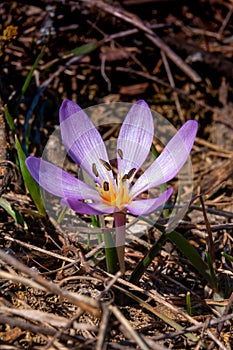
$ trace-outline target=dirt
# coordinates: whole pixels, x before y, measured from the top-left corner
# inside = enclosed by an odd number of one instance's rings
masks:
[[[232,102],[233,54],[232,28],[233,4],[231,0],[166,1],[140,0],[104,1],[3,1],[0,5],[0,105],[0,197],[9,203],[17,217],[13,218],[0,202],[0,349],[231,349],[233,342],[233,234],[233,130],[233,106]],[[145,222],[134,222],[134,218],[128,216],[128,222],[138,234],[128,240],[125,250],[126,276],[111,276],[106,272],[105,253],[99,242],[89,245],[85,233],[93,223],[89,217],[69,212],[60,226],[54,218],[40,215],[25,185],[20,169],[14,138],[16,134],[26,155],[40,156],[50,139],[50,160],[56,165],[64,148],[53,133],[59,124],[59,108],[64,98],[74,100],[83,108],[98,106],[97,113],[92,114],[92,119],[101,125],[99,130],[105,140],[116,138],[119,131],[119,114],[125,114],[125,105],[119,107],[120,112],[112,117],[110,126],[101,123],[109,103],[132,103],[143,98],[153,110],[160,114],[178,129],[188,119],[198,120],[199,129],[191,154],[194,178],[192,200],[186,213],[176,228],[195,248],[204,261],[210,256],[217,286],[211,285],[170,239],[164,243],[137,284],[128,283],[132,272],[143,257],[161,236],[161,231]],[[74,175],[80,170],[67,156],[63,167]],[[51,206],[56,217],[61,211],[58,202],[51,198]],[[166,216],[163,212],[157,221],[160,225],[166,225]],[[113,220],[111,216],[104,216],[106,227],[111,227]],[[35,69],[27,86],[24,84],[34,64]],[[160,152],[164,146],[155,138],[155,145]],[[10,126],[7,109],[12,116],[14,127]],[[176,178],[170,183],[177,191],[178,183]],[[190,295],[191,311],[187,308]]]

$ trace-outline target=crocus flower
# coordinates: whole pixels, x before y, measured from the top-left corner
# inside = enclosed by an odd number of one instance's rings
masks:
[[[186,122],[169,142],[159,156],[136,181],[132,182],[136,174],[148,156],[154,135],[154,126],[151,112],[146,102],[140,100],[131,107],[121,127],[117,142],[116,156],[117,162],[117,174],[114,173],[108,157],[106,148],[101,136],[89,117],[78,105],[71,101],[64,100],[59,112],[60,118],[60,125],[62,140],[70,157],[94,180],[95,186],[91,186],[56,166],[44,160],[34,157],[27,157],[26,164],[31,174],[41,187],[53,194],[61,198],[61,204],[68,207],[81,214],[108,214],[121,212],[126,213],[127,211],[134,215],[143,215],[151,213],[168,200],[172,193],[172,188],[168,189],[155,198],[143,199],[139,197],[142,193],[169,181],[175,176],[185,163],[190,153],[197,131],[197,122],[192,120]]]

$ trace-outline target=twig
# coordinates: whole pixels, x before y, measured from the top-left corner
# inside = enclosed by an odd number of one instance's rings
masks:
[[[18,282],[22,284],[30,286],[31,288],[45,290],[43,291],[47,290],[39,284],[29,279],[18,275],[13,273],[9,273],[2,270],[0,270],[0,278],[5,279],[9,281],[9,280],[14,282]]]
[[[45,347],[44,350],[49,350],[53,344],[56,339],[61,338],[62,335],[65,329],[69,329],[68,330],[72,327],[74,321],[78,318],[83,314],[83,310],[78,310],[78,311],[74,317],[72,317],[72,319],[65,323],[64,328],[59,329],[54,335],[53,337],[48,343]],[[84,327],[80,327],[81,330]],[[97,330],[97,328],[94,329]]]
[[[9,315],[10,314],[17,316],[22,317],[27,320],[32,321],[36,321],[54,327],[63,327],[68,328],[66,323],[71,321],[62,316],[55,315],[50,313],[32,309],[16,309],[11,307],[1,306],[0,305],[0,310],[1,316],[4,312],[5,313]],[[76,324],[76,328],[93,331],[97,332],[96,331],[98,330],[97,326],[88,324],[81,323],[77,325]],[[77,319],[77,313],[75,316],[76,316]]]
[[[199,75],[182,60],[178,55],[155,34],[151,35],[149,34],[144,35],[149,39],[158,47],[163,51],[164,51],[169,58],[191,79],[196,83],[200,82],[202,79]]]
[[[195,143],[199,144],[214,150],[217,151],[224,153],[225,153],[232,156],[233,158],[233,151],[222,147],[212,143],[208,141],[198,137],[195,138]]]
[[[50,336],[54,336],[56,334],[56,330],[54,330],[50,328],[46,328],[42,326],[38,326],[30,323],[28,321],[26,322],[20,320],[15,318],[12,318],[12,316],[9,316],[1,315],[1,323],[4,324],[8,324],[12,326],[13,327],[18,327],[27,331],[30,331],[36,334],[38,333]],[[62,335],[61,333],[61,339],[66,340],[78,340],[83,342],[84,340],[79,336],[75,335],[75,336],[63,333]]]
[[[227,25],[233,13],[233,7],[232,7],[227,14],[227,15],[224,20],[218,32],[218,35],[221,37],[223,33],[223,32]]]
[[[197,99],[178,88],[172,88],[169,84],[158,78],[148,73],[142,72],[129,68],[121,67],[117,67],[116,70],[133,74],[144,77],[145,79],[156,82],[157,83],[172,90],[173,91],[175,91],[179,94],[185,99],[190,100],[196,104],[213,112],[217,110],[216,109],[212,107],[207,105],[201,101]]]
[[[168,79],[172,88],[175,88],[175,84],[174,81],[170,68],[166,55],[162,50],[161,53],[161,54],[164,66],[167,73]],[[178,95],[176,91],[173,91],[173,94],[177,110],[179,117],[182,123],[182,125],[185,121],[181,108]]]
[[[106,343],[105,338],[107,333],[108,323],[110,315],[109,308],[105,308],[103,311],[102,321],[101,322],[97,339],[96,348],[96,350],[102,350],[106,349]]]
[[[106,55],[102,55],[101,62],[101,73],[104,80],[106,81],[109,93],[111,90],[111,82],[109,78],[107,76],[105,72],[105,67]]]
[[[63,298],[67,298],[70,302],[78,306],[86,311],[91,313],[99,317],[101,314],[101,310],[100,303],[96,300],[88,297],[84,295],[79,295],[75,293],[69,292],[60,288],[59,286],[45,279],[38,273],[36,271],[29,268],[11,256],[0,250],[0,258],[4,261],[13,266],[18,270],[28,275],[33,280],[40,285],[41,289],[46,289],[51,292],[60,296]]]
[[[203,328],[203,323],[199,323],[199,324],[188,327],[180,331],[172,332],[172,333],[155,336],[152,337],[152,339],[157,341],[162,340],[169,339],[173,338],[178,337],[187,333],[191,332],[195,332]],[[214,326],[221,323],[222,322],[224,323],[228,321],[233,319],[233,314],[231,314],[226,316],[225,316],[215,319],[210,320],[209,323],[209,327]]]
[[[31,250],[37,251],[42,253],[53,257],[58,259],[72,263],[76,263],[78,262],[74,259],[69,258],[58,254],[42,248],[29,244],[31,243],[26,243],[22,241],[16,239],[7,235],[5,235],[4,238],[9,241],[11,241],[17,244],[27,248]]]
[[[116,306],[110,305],[109,308],[110,310],[115,316],[118,320],[123,326],[124,327],[123,329],[127,331],[126,335],[125,333],[126,337],[128,332],[132,338],[138,345],[142,350],[150,350],[150,349],[146,343],[141,337],[131,326],[128,321],[123,315],[120,311]]]
[[[223,317],[227,315],[229,312],[233,303],[233,293],[231,293],[231,295],[229,299],[228,303],[225,308],[223,313]],[[224,323],[224,321],[223,321],[219,323],[217,329],[218,334],[216,335],[218,336],[222,330]]]
[[[147,26],[143,23],[139,17],[131,13],[120,8],[115,7],[105,3],[100,0],[95,1],[91,0],[80,0],[89,6],[94,6],[123,20],[138,28],[144,32],[146,37],[156,45],[160,50],[164,51],[169,58],[187,75],[195,82],[199,82],[203,79],[191,68],[173,51],[160,39],[158,35],[157,35]]]
[[[205,207],[202,195],[201,197],[200,195],[200,200],[202,208],[204,219],[208,236],[207,243],[208,251],[210,255],[211,261],[211,262],[213,265],[213,266],[214,271],[216,267],[215,256],[214,243],[213,239],[213,235],[209,221],[207,215],[205,208]]]

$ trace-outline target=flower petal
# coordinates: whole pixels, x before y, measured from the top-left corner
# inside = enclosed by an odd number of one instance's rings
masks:
[[[145,101],[141,100],[134,104],[131,108],[128,113],[122,125],[118,138],[117,147],[119,151],[117,155],[118,167],[118,172],[122,177],[130,172],[134,168],[136,169],[135,173],[141,166],[144,162],[150,150],[153,138],[154,132],[154,127],[152,115],[149,107]]]
[[[61,200],[61,205],[70,207],[71,209],[80,214],[97,215],[106,214],[110,214],[114,212],[114,207],[107,206],[102,203],[87,203],[79,201],[73,198],[65,198]]]
[[[74,161],[84,169],[97,183],[101,184],[103,180],[108,180],[109,174],[112,179],[112,172],[107,170],[101,162],[100,159],[104,160],[105,162],[109,163],[107,152],[104,143],[100,134],[88,116],[78,105],[73,102],[68,100],[64,100],[59,112],[60,118],[60,123],[62,139],[67,151]]]
[[[26,160],[26,164],[28,169],[32,176],[39,184],[43,188],[49,192],[61,198],[66,197],[71,197],[77,199],[84,199],[99,200],[100,198],[99,193],[93,188],[66,172],[52,164],[48,162],[38,158],[34,157],[28,157]]]
[[[134,198],[141,193],[151,188],[155,187],[172,179],[179,171],[183,166],[188,158],[196,136],[198,125],[196,121],[192,120],[186,122],[169,142],[164,149],[161,154],[150,166],[139,178],[133,186],[130,192],[130,196]]]
[[[171,195],[173,191],[172,187],[166,191],[162,193],[159,197],[141,200],[137,200],[133,201],[130,205],[127,206],[128,211],[132,214],[135,215],[145,215],[150,213],[154,211],[161,206],[168,200]]]

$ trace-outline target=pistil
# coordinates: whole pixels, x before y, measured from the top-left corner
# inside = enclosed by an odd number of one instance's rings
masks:
[[[116,207],[120,211],[124,209],[125,205],[129,204],[131,200],[129,194],[130,179],[136,171],[136,168],[132,168],[129,172],[122,177],[118,174],[117,179],[112,179],[109,174],[108,181],[101,181],[102,185],[101,186],[97,185],[96,189],[100,194],[103,200],[110,206]],[[111,165],[106,161],[100,159],[101,164],[109,171],[113,170],[112,169]],[[97,176],[99,175],[98,170],[94,162],[92,166],[93,173]],[[123,152],[118,148],[118,153],[120,157],[123,157]]]

